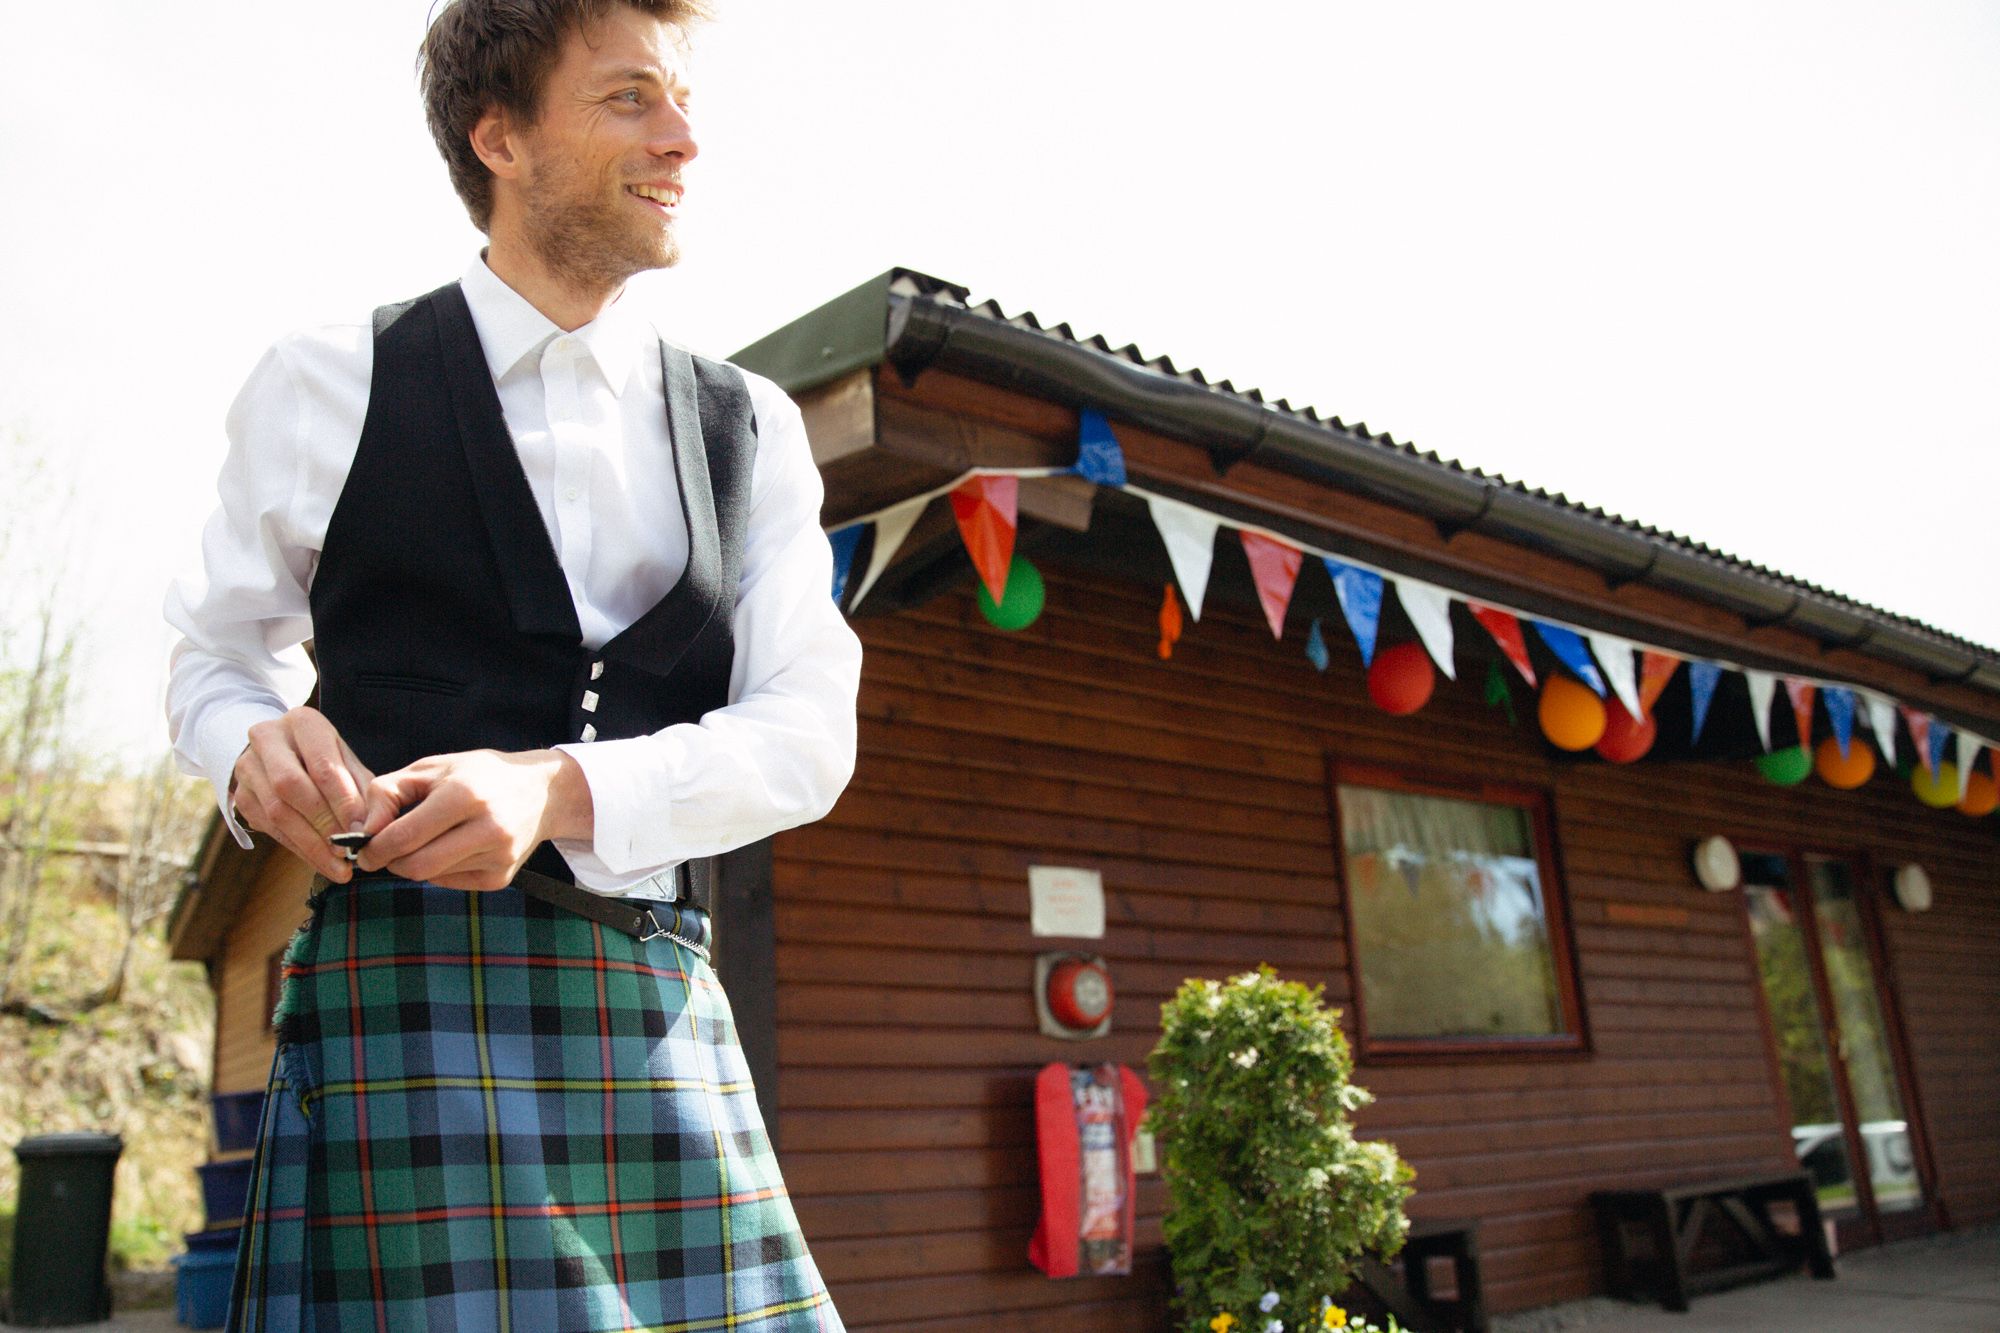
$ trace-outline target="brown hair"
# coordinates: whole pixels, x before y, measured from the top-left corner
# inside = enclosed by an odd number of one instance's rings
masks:
[[[496,105],[532,124],[538,116],[541,85],[557,59],[564,39],[622,4],[684,29],[712,15],[706,0],[450,0],[436,13],[419,50],[418,67],[428,126],[447,167],[453,185],[480,231],[488,230],[493,203],[492,176],[472,148],[469,135],[481,116]]]

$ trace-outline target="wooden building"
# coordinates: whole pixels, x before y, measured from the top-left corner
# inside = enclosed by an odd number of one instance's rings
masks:
[[[791,324],[740,355],[800,398],[827,485],[829,530],[985,470],[1067,469],[1077,458],[1080,412],[1104,413],[1134,485],[1222,518],[1206,605],[1163,660],[1159,613],[1174,571],[1144,501],[1071,475],[1020,481],[1018,550],[1045,576],[1045,611],[1016,633],[989,625],[949,502],[928,505],[853,615],[866,649],[857,776],[830,817],[729,859],[718,952],[805,1230],[850,1328],[902,1332],[956,1329],[1154,1330],[1166,1327],[1158,1177],[1139,1180],[1139,1259],[1132,1277],[1045,1279],[1024,1258],[1039,1199],[1030,1085],[1047,1061],[1113,1060],[1143,1071],[1163,1000],[1188,976],[1222,977],[1266,962],[1341,1006],[1373,1105],[1361,1130],[1393,1141],[1418,1173],[1413,1216],[1478,1218],[1489,1307],[1512,1310],[1587,1295],[1600,1285],[1590,1190],[1811,1166],[1846,1247],[2000,1219],[2000,854],[2000,821],[1922,805],[1888,764],[1857,790],[1766,781],[1745,676],[1725,674],[1696,745],[1687,670],[1654,705],[1661,739],[1630,765],[1556,750],[1537,729],[1534,697],[1465,605],[1470,599],[1704,660],[1860,687],[1967,734],[2000,735],[2000,655],[1668,535],[1443,462],[1351,427],[967,300],[962,289],[899,270]],[[262,1087],[275,956],[303,914],[303,867],[216,836],[172,925],[177,955],[207,960],[219,1000],[216,1090]],[[1250,527],[1451,591],[1457,677],[1408,717],[1377,708],[1329,580],[1308,565],[1274,639],[1233,527]],[[1103,955],[1117,995],[1109,1035],[1082,1044],[1040,1035],[1032,992],[1037,953],[1071,945]],[[1029,867],[1082,867],[1102,874],[1108,927],[1097,941],[1037,939],[1029,923]],[[1454,911],[1501,865],[1514,867],[1513,950],[1453,952]],[[1703,891],[1689,849],[1715,835],[1739,849],[1741,888]],[[1929,910],[1899,906],[1890,880],[1910,864],[1929,876]],[[1315,619],[1331,652],[1319,672],[1302,649]],[[1413,638],[1390,598],[1380,642]],[[1781,690],[1772,744],[1797,739]],[[848,578],[850,601],[871,560],[864,539]],[[1539,676],[1559,669],[1535,642]]]

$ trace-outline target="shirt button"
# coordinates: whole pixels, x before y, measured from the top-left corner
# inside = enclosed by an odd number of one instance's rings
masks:
[[[580,740],[585,743],[592,742],[596,739],[597,731],[594,725],[586,724],[582,729],[580,736]]]
[[[577,500],[579,496],[579,490],[575,487],[568,487],[564,493],[565,499],[572,502]]]

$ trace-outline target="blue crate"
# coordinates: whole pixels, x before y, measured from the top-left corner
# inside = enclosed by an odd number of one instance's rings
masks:
[[[236,1159],[203,1163],[196,1168],[200,1177],[207,1222],[211,1228],[233,1225],[241,1220],[244,1214],[253,1159],[245,1157]]]
[[[221,1328],[226,1320],[235,1260],[233,1242],[227,1249],[192,1250],[176,1259],[176,1319],[185,1328],[207,1330]]]
[[[225,1154],[254,1148],[265,1095],[260,1089],[244,1092],[217,1094],[212,1098],[214,1127],[218,1151]]]

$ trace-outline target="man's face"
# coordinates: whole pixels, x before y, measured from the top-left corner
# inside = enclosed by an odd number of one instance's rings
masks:
[[[682,30],[620,5],[601,20],[569,36],[542,89],[538,121],[520,133],[523,171],[514,186],[523,238],[555,272],[594,283],[619,284],[634,273],[677,263],[676,215],[683,195],[682,169],[697,153],[688,114],[689,92]]]

